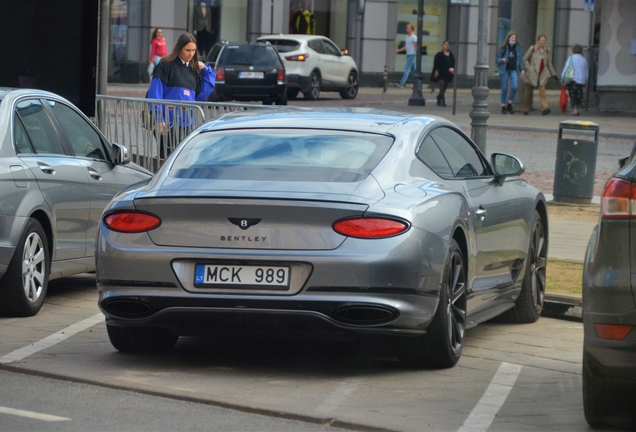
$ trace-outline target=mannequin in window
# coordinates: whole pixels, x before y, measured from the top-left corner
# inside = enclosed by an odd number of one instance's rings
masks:
[[[211,46],[211,42],[213,38],[212,32],[212,15],[210,10],[205,2],[201,1],[194,9],[194,33],[196,37],[198,50],[201,56],[205,57]]]

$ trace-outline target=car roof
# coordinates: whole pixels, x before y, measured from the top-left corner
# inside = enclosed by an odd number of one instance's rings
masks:
[[[319,35],[311,35],[289,34],[273,34],[271,35],[267,35],[259,37],[258,40],[273,39],[294,39],[302,41],[320,38],[321,39],[326,39],[331,40],[325,36]]]
[[[417,115],[394,111],[355,107],[349,108],[326,107],[326,108],[305,109],[289,108],[266,110],[258,110],[235,112],[224,115],[202,126],[200,130],[207,131],[225,129],[250,128],[280,128],[318,129],[350,131],[396,135],[404,126],[415,125],[420,128],[436,123],[452,125],[452,123],[443,118],[430,115]]]

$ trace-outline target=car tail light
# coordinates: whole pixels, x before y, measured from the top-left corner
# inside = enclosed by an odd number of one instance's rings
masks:
[[[601,200],[601,215],[603,219],[626,219],[635,217],[636,201],[636,189],[630,181],[616,178],[612,178],[606,183]]]
[[[110,229],[121,232],[130,233],[138,233],[153,230],[161,225],[161,220],[157,217],[151,214],[132,211],[123,211],[106,215],[103,219],[104,224]]]
[[[596,331],[597,335],[600,339],[620,341],[624,340],[633,328],[633,326],[629,325],[598,324],[595,324]]]
[[[277,75],[277,84],[281,85],[284,84],[285,84],[286,79],[285,75],[285,71],[283,69],[279,69]]]
[[[216,81],[224,81],[225,79],[225,72],[223,67],[217,67],[215,70],[216,77]]]
[[[339,234],[351,237],[373,239],[389,237],[400,234],[408,230],[409,226],[406,222],[393,219],[370,217],[362,217],[360,218],[351,218],[338,221],[333,224],[333,229]]]
[[[303,62],[310,56],[308,53],[305,53],[301,54],[294,55],[288,56],[286,56],[285,59],[289,61],[298,61]]]

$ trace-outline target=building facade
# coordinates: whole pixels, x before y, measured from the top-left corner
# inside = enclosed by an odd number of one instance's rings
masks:
[[[395,52],[406,39],[406,23],[418,24],[418,0],[111,0],[111,14],[109,80],[126,82],[143,79],[143,65],[148,63],[151,30],[161,26],[168,46],[172,46],[182,32],[187,31],[196,34],[201,54],[205,53],[214,42],[222,40],[254,40],[264,34],[310,31],[327,36],[342,48],[346,48],[358,63],[362,82],[371,85],[381,85],[384,72],[397,73],[403,70],[406,57]],[[552,51],[553,63],[557,72],[562,70],[574,44],[582,45],[591,67],[589,103],[605,111],[636,112],[636,104],[631,102],[636,94],[636,0],[487,0],[489,11],[488,15],[489,76],[496,77],[495,54],[510,29],[516,30],[523,51],[531,46],[539,34],[545,34]],[[449,40],[457,61],[458,77],[471,78],[476,62],[479,0],[424,0],[422,20],[422,69],[426,77],[432,68],[433,59],[445,40]],[[302,24],[298,16],[308,21]]]

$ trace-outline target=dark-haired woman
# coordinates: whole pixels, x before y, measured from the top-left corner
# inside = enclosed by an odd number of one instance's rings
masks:
[[[431,75],[431,81],[439,84],[439,93],[437,97],[437,105],[442,106],[446,106],[445,97],[445,93],[449,84],[452,82],[454,76],[455,58],[450,49],[450,41],[444,41],[442,50],[435,55],[433,69]]]
[[[196,39],[191,33],[184,33],[178,39],[171,53],[163,58],[154,70],[147,97],[151,99],[161,99],[179,101],[206,101],[214,89],[215,85],[215,74],[213,69],[198,60]],[[167,156],[190,131],[195,124],[191,110],[180,110],[170,109],[166,110],[164,106],[154,105],[153,110],[153,121],[162,137],[160,147],[160,157]]]
[[[497,55],[498,72],[501,80],[501,114],[514,114],[514,110],[512,104],[515,98],[518,88],[519,78],[524,79],[525,73],[523,65],[523,56],[519,45],[517,42],[517,34],[511,30],[507,35],[505,40],[499,49]],[[510,93],[508,96],[508,84],[510,81]]]

